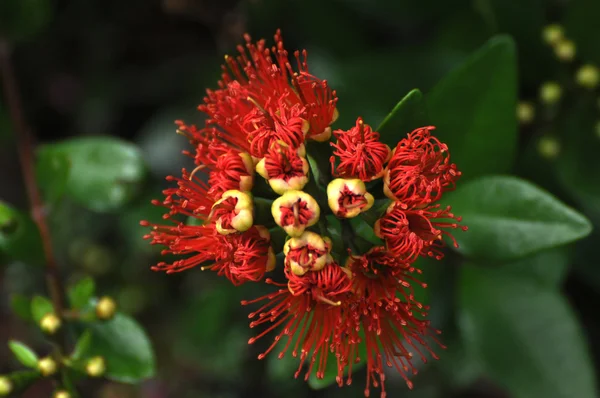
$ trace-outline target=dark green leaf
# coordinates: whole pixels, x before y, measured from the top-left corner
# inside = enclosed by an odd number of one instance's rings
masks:
[[[85,330],[80,336],[76,344],[71,357],[75,361],[87,358],[92,344],[92,334],[89,330]]]
[[[54,313],[54,309],[51,301],[45,297],[39,296],[34,296],[31,302],[31,311],[33,319],[38,324],[44,316],[50,313]]]
[[[15,394],[24,390],[40,378],[41,378],[41,374],[37,371],[24,370],[26,371],[17,371],[10,374],[8,376],[11,381],[13,385],[13,390]]]
[[[38,356],[34,351],[24,344],[14,340],[8,341],[8,346],[20,363],[27,367],[33,368],[37,368]]]
[[[386,210],[392,202],[390,199],[386,198],[384,199],[380,199],[376,200],[371,209],[365,212],[360,214],[360,217],[369,225],[373,227],[376,221],[382,217]]]
[[[0,251],[6,253],[11,259],[22,261],[29,264],[39,266],[45,264],[41,238],[36,225],[30,217],[12,208],[6,204],[0,201]]]
[[[575,42],[577,47],[577,51],[581,58],[588,62],[600,63],[600,44],[597,38],[600,37],[600,26],[598,23],[598,15],[600,15],[600,3],[594,0],[580,0],[569,2],[565,19],[565,32],[566,36]]]
[[[95,284],[94,280],[90,277],[85,277],[72,286],[68,290],[68,295],[70,304],[73,309],[78,309],[83,307],[88,304],[88,303],[94,294],[95,290]]]
[[[87,137],[73,139],[59,143],[45,146],[42,150],[45,156],[68,157],[71,167],[66,187],[66,194],[82,205],[96,211],[108,211],[115,210],[126,204],[140,191],[146,171],[141,152],[133,145],[127,142],[113,138],[105,137]]]
[[[592,224],[582,215],[531,183],[515,177],[501,176],[491,176],[478,179],[459,185],[456,191],[448,193],[444,201],[452,206],[453,213],[463,217],[462,224],[468,226],[469,230],[465,232],[455,232],[454,235],[460,246],[459,251],[469,257],[497,261],[505,261],[519,258],[546,249],[562,245],[584,237],[590,233]]]
[[[465,266],[461,277],[460,324],[467,344],[476,350],[486,371],[496,382],[510,391],[511,395],[517,398],[541,397],[570,398],[595,398],[597,394],[594,372],[585,338],[575,316],[564,298],[556,291],[511,274],[506,274],[502,268],[488,268]]]
[[[464,178],[471,178],[482,175],[509,171],[513,163],[517,140],[517,123],[515,114],[517,95],[516,65],[514,44],[510,37],[499,36],[492,39],[482,48],[475,53],[461,66],[446,76],[426,97],[430,120],[437,126],[436,135],[449,146],[452,159],[463,173]]]
[[[112,320],[104,322],[96,322],[88,325],[92,334],[92,345],[89,350],[91,356],[101,356],[105,358],[107,365],[106,377],[112,380],[127,383],[135,383],[154,376],[155,372],[155,359],[153,349],[146,333],[136,321],[124,314],[118,313]]]
[[[70,162],[66,153],[44,150],[48,148],[43,146],[38,152],[36,166],[36,176],[38,184],[43,196],[45,204],[55,204],[62,196],[66,189],[70,171]]]
[[[368,224],[366,221],[359,217],[355,217],[349,220],[352,227],[356,236],[360,237],[364,239],[374,245],[380,245],[384,242],[376,236],[373,229],[373,226]]]
[[[27,321],[32,319],[32,316],[30,299],[22,295],[18,294],[12,294],[10,303],[12,311],[23,320]]]
[[[13,40],[29,39],[44,28],[51,19],[52,11],[51,1],[47,0],[2,0],[0,3],[0,36],[6,36]]]
[[[407,134],[419,127],[427,126],[427,118],[422,94],[418,89],[414,89],[407,94],[393,109],[378,127],[377,130],[380,134],[380,140],[388,145],[393,149],[400,139],[404,138]]]
[[[569,269],[570,255],[570,251],[568,247],[562,246],[534,254],[520,259],[516,261],[504,264],[502,266],[506,272],[522,278],[527,278],[548,287],[557,287],[562,283]]]

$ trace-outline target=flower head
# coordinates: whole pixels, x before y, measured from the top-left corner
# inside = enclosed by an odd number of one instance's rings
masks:
[[[370,209],[374,202],[374,198],[371,194],[367,192],[364,182],[359,179],[343,179],[339,178],[330,182],[327,188],[328,204],[335,215],[342,218],[350,218],[355,217],[361,213]]]
[[[436,127],[430,126],[417,129],[398,143],[386,168],[384,179],[384,191],[389,198],[400,202],[407,207],[418,205],[425,205],[440,199],[443,192],[454,187],[455,182],[461,174],[457,169],[455,164],[451,163],[447,145],[442,143],[438,139],[431,135],[431,131]]]
[[[209,218],[215,221],[215,226],[218,233],[225,235],[239,232],[243,232],[249,229],[253,224],[253,204],[252,197],[247,193],[235,190],[230,190],[223,193],[221,197],[212,207]]]
[[[293,237],[299,236],[304,232],[305,228],[312,226],[318,222],[320,214],[320,208],[316,200],[310,195],[302,191],[291,190],[286,192],[280,197],[275,200],[272,205],[272,214],[276,223],[285,230],[287,234]]]
[[[302,190],[308,181],[309,165],[305,157],[305,149],[303,145],[296,149],[292,148],[283,141],[274,142],[264,157],[256,166],[256,172],[266,179],[273,190],[277,193],[281,195],[290,190]]]
[[[369,125],[365,124],[359,116],[354,127],[347,131],[337,130],[333,132],[338,142],[330,144],[335,149],[330,160],[332,169],[332,175],[337,177],[352,178],[357,178],[363,181],[370,181],[383,176],[384,164],[388,161],[390,153],[390,148],[379,141],[379,134],[373,131]],[[335,167],[336,157],[339,159],[339,164]]]
[[[439,204],[417,209],[405,210],[401,204],[397,202],[389,206],[385,215],[375,223],[375,233],[384,240],[389,251],[404,261],[413,262],[419,255],[435,257],[440,260],[443,256],[441,248],[445,246],[444,235],[450,238],[455,246],[459,247],[456,241],[448,229],[455,229],[459,228],[466,232],[467,227],[458,225],[462,218],[454,215],[451,211],[451,207],[441,208]]]

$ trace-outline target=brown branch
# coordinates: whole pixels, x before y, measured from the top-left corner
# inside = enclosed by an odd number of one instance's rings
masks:
[[[54,256],[49,228],[46,219],[44,205],[36,180],[34,162],[32,135],[23,112],[16,79],[10,57],[10,44],[0,37],[0,77],[11,120],[14,126],[23,176],[30,204],[31,215],[38,228],[41,237],[46,263],[45,272],[47,287],[57,316],[61,317],[65,308],[65,297],[58,267]]]

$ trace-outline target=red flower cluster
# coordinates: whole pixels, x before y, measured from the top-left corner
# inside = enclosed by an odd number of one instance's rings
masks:
[[[428,346],[433,342],[440,345],[426,317],[427,307],[416,300],[413,289],[427,286],[413,276],[421,272],[411,264],[420,256],[442,257],[443,237],[448,235],[456,243],[449,230],[459,228],[460,218],[435,203],[446,190],[453,188],[460,173],[449,160],[448,147],[430,134],[432,127],[417,129],[400,142],[393,151],[379,140],[379,134],[359,118],[352,129],[332,131],[331,125],[337,118],[336,95],[327,82],[309,74],[305,52],[295,52],[296,70],[291,66],[279,32],[275,36],[276,45],[268,49],[263,39],[254,44],[248,35],[236,58],[227,56],[218,90],[209,90],[199,110],[208,116],[202,129],[177,120],[178,132],[188,138],[194,150],[183,152],[195,162],[194,171],[183,170],[181,177],[166,177],[177,186],[164,190],[164,200],[152,202],[166,208],[165,224],[141,223],[152,230],[146,237],[151,243],[166,246],[162,254],[174,254],[179,258],[171,263],[160,262],[152,269],[172,273],[196,267],[223,275],[235,285],[265,280],[265,274],[275,268],[275,250],[266,225],[275,226],[288,236],[283,246],[282,283],[267,278],[266,283],[279,289],[255,300],[243,301],[244,306],[263,301],[262,307],[250,314],[250,327],[265,327],[250,343],[276,330],[273,342],[259,358],[263,357],[281,343],[280,359],[289,351],[300,359],[296,377],[305,369],[305,380],[313,373],[319,378],[323,378],[328,361],[336,361],[338,385],[351,384],[353,366],[362,360],[366,363],[368,378],[365,395],[369,395],[371,386],[381,388],[381,397],[385,396],[385,367],[395,368],[411,387],[409,376],[417,372],[412,362],[413,356],[438,358]],[[379,197],[386,195],[392,200],[386,212],[374,226],[374,231],[386,243],[360,254],[338,248],[335,253],[348,252],[344,258],[334,255],[332,239],[324,235],[328,229],[327,220],[321,214],[333,214],[350,229],[349,219],[371,210],[377,196],[367,191],[366,183],[382,177],[384,188]],[[333,134],[332,154],[323,159],[310,153],[315,141],[328,142]],[[310,179],[309,170],[328,183],[326,190]],[[332,171],[315,169],[316,165],[329,160]],[[270,203],[270,212],[255,209],[259,204]],[[266,180],[268,185],[258,186],[255,173]],[[359,357],[359,346],[366,347],[366,355]]]

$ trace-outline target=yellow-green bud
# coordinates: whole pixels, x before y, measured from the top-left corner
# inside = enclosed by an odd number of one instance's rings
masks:
[[[576,52],[576,48],[575,44],[570,40],[564,39],[560,40],[556,43],[554,48],[555,54],[559,60],[566,62],[570,62],[575,58]]]
[[[552,24],[543,28],[542,35],[543,38],[546,43],[551,45],[555,45],[564,38],[564,32],[562,26],[556,24]]]
[[[264,178],[265,178],[271,187],[277,194],[282,195],[289,190],[302,190],[309,180],[309,164],[305,157],[306,153],[305,146],[303,145],[296,149],[292,149],[284,141],[279,141],[274,143],[267,154],[256,164],[256,172]]]
[[[9,395],[12,391],[13,387],[13,385],[11,381],[8,377],[4,376],[0,376],[0,396],[5,396]]]
[[[558,83],[554,82],[546,82],[540,87],[540,91],[539,93],[540,99],[543,103],[551,105],[556,103],[560,100],[562,93],[562,88]]]
[[[105,361],[103,357],[98,356],[90,359],[87,363],[85,368],[87,374],[91,377],[100,377],[105,374],[106,369],[106,365]]]
[[[56,373],[58,368],[58,366],[56,362],[53,358],[49,357],[45,357],[41,359],[37,362],[37,367],[41,374],[45,377],[50,376]]]
[[[327,239],[327,241],[317,233],[306,231],[302,235],[289,239],[284,246],[285,263],[295,275],[301,276],[310,271],[318,271],[324,268],[326,264],[330,263],[333,259],[329,253],[331,249],[331,240]]]
[[[358,179],[347,179],[337,178],[330,182],[327,187],[328,203],[330,208],[337,217],[346,218],[352,218],[357,216],[362,212],[371,208],[374,202],[374,198],[371,194],[367,192],[366,186],[362,180]]]
[[[600,78],[600,74],[598,68],[594,65],[586,64],[579,69],[576,74],[576,80],[578,84],[586,88],[591,89],[596,88],[599,82]]]
[[[59,317],[53,313],[49,313],[44,315],[40,321],[40,328],[45,332],[52,335],[52,334],[56,333],[61,326],[61,321]]]
[[[95,310],[97,318],[103,320],[108,320],[112,318],[116,313],[117,305],[114,299],[108,296],[104,296],[99,299],[96,305],[96,309]]]
[[[217,219],[215,225],[217,232],[223,235],[234,233],[247,231],[253,224],[253,220],[254,209],[252,196],[248,193],[236,190],[230,190],[223,193],[221,197],[213,206],[209,218],[214,217]]]
[[[299,236],[304,232],[305,228],[312,226],[318,222],[320,214],[320,207],[314,198],[310,195],[302,191],[292,190],[286,192],[280,197],[275,200],[272,205],[271,210],[274,219],[277,224],[284,229],[289,236],[295,237]]]
[[[539,139],[537,145],[537,149],[541,156],[545,158],[550,160],[555,159],[559,155],[561,147],[559,141],[555,137],[551,136],[544,136]]]
[[[517,110],[517,115],[518,119],[521,124],[529,124],[534,120],[535,116],[535,109],[533,104],[529,102],[523,101],[518,103]]]
[[[59,390],[54,393],[53,398],[70,398],[71,396],[67,391],[63,390]]]

